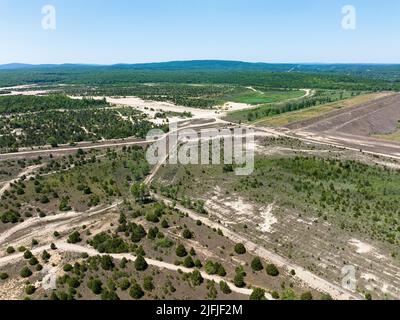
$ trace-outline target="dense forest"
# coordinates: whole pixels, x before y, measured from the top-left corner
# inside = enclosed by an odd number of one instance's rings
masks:
[[[323,72],[276,72],[266,71],[228,70],[180,70],[176,71],[166,70],[136,70],[120,68],[92,67],[59,67],[51,69],[5,70],[0,70],[0,86],[8,86],[26,84],[56,84],[125,85],[144,83],[175,83],[198,84],[227,84],[249,86],[263,86],[277,88],[292,88],[296,89],[303,88],[339,89],[356,90],[400,90],[400,80],[391,72],[389,77],[383,73],[376,73],[369,77],[367,73],[353,75],[345,72],[335,73]]]

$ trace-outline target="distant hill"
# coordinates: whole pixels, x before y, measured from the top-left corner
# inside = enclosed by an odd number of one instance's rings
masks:
[[[102,65],[80,64],[43,64],[35,65],[31,64],[15,63],[0,65],[0,70],[18,70],[33,69],[37,70],[46,69],[58,69],[95,68],[102,70],[128,70],[159,71],[199,70],[210,71],[258,71],[281,72],[313,72],[318,73],[322,72],[335,73],[352,73],[352,74],[372,72],[378,70],[400,71],[400,65],[366,64],[288,64],[282,63],[283,64],[265,63],[261,62],[257,63],[238,61],[216,60],[193,60],[189,61],[175,61],[155,63],[128,64]]]

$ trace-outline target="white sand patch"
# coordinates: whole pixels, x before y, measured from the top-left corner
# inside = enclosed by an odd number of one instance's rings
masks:
[[[361,241],[357,239],[350,239],[348,243],[353,246],[356,247],[356,252],[359,254],[369,254],[376,258],[380,260],[385,260],[387,259],[384,255],[380,254],[376,248],[369,244]]]
[[[370,245],[366,243],[364,243],[359,240],[355,239],[351,239],[349,242],[350,245],[357,247],[356,252],[360,254],[364,254],[372,252],[374,248]]]
[[[261,211],[261,216],[264,220],[264,221],[259,227],[259,228],[262,232],[271,233],[273,232],[273,225],[277,223],[278,221],[274,215],[273,216],[273,212],[275,205],[273,204],[271,204],[266,207],[267,208],[263,208],[259,211]]]

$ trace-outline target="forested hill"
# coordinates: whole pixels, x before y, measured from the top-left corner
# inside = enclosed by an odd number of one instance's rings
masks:
[[[0,87],[24,84],[75,84],[108,85],[112,84],[127,85],[134,83],[191,83],[222,84],[255,85],[285,88],[330,88],[366,90],[400,90],[400,65],[392,65],[330,64],[282,64],[252,63],[236,61],[201,60],[197,61],[182,61],[140,64],[119,64],[107,66],[70,64],[56,65],[36,65],[16,64],[0,65]]]
[[[194,70],[205,71],[257,71],[280,72],[298,72],[302,73],[306,72],[317,73],[336,73],[352,75],[361,75],[396,74],[400,77],[400,64],[297,64],[283,63],[277,64],[260,62],[256,63],[239,61],[215,60],[192,60],[190,61],[176,61],[153,63],[131,64],[98,65],[82,64],[46,64],[38,65],[15,63],[0,65],[0,70],[37,70],[56,71],[80,69],[89,69],[101,71],[108,70],[140,70],[145,71],[149,70],[160,71],[186,71]]]

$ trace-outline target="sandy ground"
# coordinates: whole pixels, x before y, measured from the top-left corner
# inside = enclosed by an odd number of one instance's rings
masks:
[[[82,253],[86,253],[91,256],[103,255],[93,249],[86,247],[78,245],[70,244],[63,242],[56,242],[55,244],[59,252]],[[194,269],[189,269],[184,267],[171,264],[152,259],[146,258],[146,262],[150,265],[161,269],[165,269],[173,271],[178,271],[180,270],[185,273],[192,273]],[[23,259],[23,255],[24,254],[21,253],[1,258],[0,259],[0,266],[5,266],[9,264],[15,263]],[[248,296],[251,295],[252,291],[251,289],[243,288],[237,288],[232,282],[227,282],[233,292],[241,294]],[[117,260],[121,260],[125,258],[130,261],[135,261],[136,257],[130,254],[110,254],[110,256]],[[218,283],[225,280],[224,278],[217,276],[209,275],[203,271],[199,271],[204,279],[214,281]],[[41,253],[45,250],[50,250],[50,246],[46,245],[32,250],[32,254],[36,255]],[[267,299],[272,300],[274,299],[268,294],[266,294]],[[53,274],[56,270],[52,270]]]
[[[275,264],[278,268],[282,268],[288,271],[295,270],[296,274],[296,278],[310,287],[321,292],[329,293],[334,299],[345,300],[357,300],[361,298],[360,295],[349,292],[345,289],[311,273],[303,268],[293,264],[285,258],[260,246],[249,240],[245,237],[216,222],[212,221],[207,217],[198,214],[180,205],[176,205],[176,208],[182,212],[187,214],[192,219],[199,220],[204,224],[212,228],[220,229],[226,237],[235,242],[244,244],[249,251],[265,260]],[[171,201],[159,195],[153,194],[155,198],[168,204],[172,205]],[[210,215],[214,215],[213,211]]]

